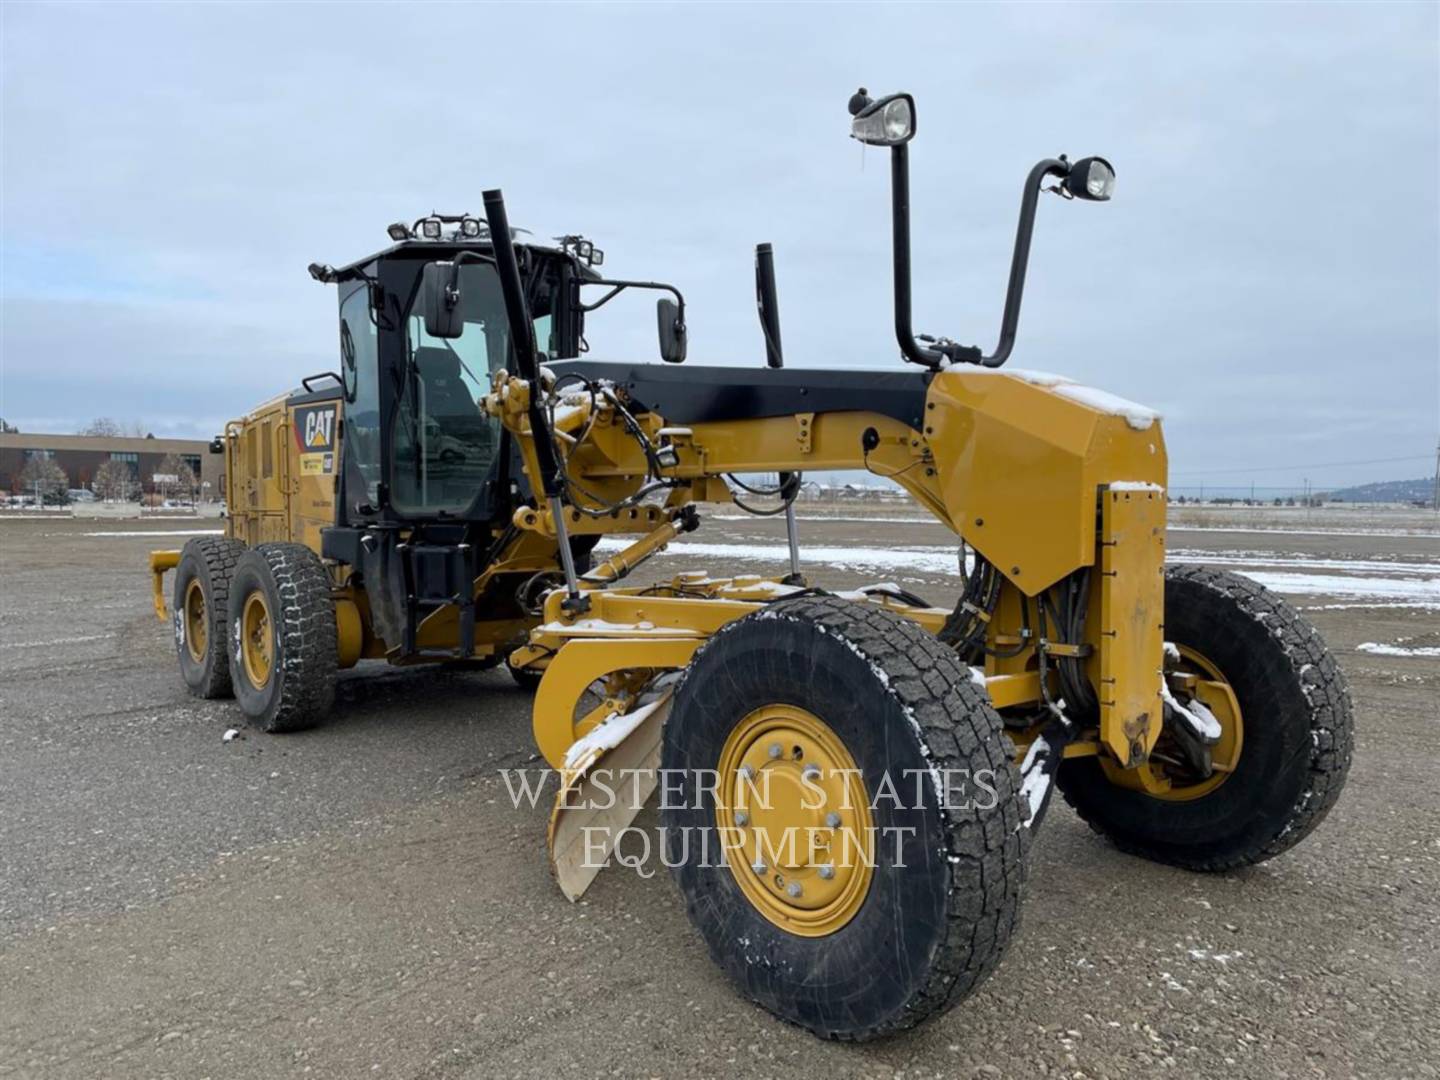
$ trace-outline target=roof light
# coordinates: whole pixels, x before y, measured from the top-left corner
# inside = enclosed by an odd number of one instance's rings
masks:
[[[479,236],[481,232],[481,222],[477,219],[466,216],[461,219],[460,227],[460,231],[462,235],[468,238],[475,238]]]
[[[423,219],[420,224],[423,237],[428,240],[437,240],[441,239],[442,231],[442,223],[439,218],[433,217]]]
[[[1074,197],[1091,201],[1107,201],[1112,198],[1115,186],[1115,173],[1113,167],[1106,159],[1097,156],[1084,158],[1074,163],[1064,182],[1065,190]]]
[[[868,145],[883,146],[897,146],[909,141],[915,134],[915,111],[912,96],[900,92],[860,106],[852,122],[852,137]],[[852,107],[858,103],[858,93],[852,100]]]
[[[408,226],[401,222],[396,222],[387,226],[387,233],[392,240],[399,242],[410,238],[411,234]]]

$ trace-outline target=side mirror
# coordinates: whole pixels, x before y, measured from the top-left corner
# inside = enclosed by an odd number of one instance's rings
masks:
[[[458,281],[455,264],[448,261],[439,261],[425,264],[422,271],[422,304],[426,334],[435,339],[453,339],[461,336],[464,328],[460,312],[458,284],[451,284]]]
[[[661,360],[670,363],[680,363],[685,360],[687,351],[687,333],[679,307],[674,300],[663,298],[657,301],[657,318]]]

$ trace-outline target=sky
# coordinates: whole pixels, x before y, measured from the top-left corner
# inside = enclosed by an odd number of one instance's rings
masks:
[[[614,5],[31,4],[0,4],[0,416],[25,431],[72,431],[98,415],[142,423],[157,435],[210,437],[231,417],[337,362],[335,296],[305,274],[311,260],[341,264],[386,246],[385,224],[435,211],[481,211],[481,190],[503,186],[512,222],[545,237],[581,231],[605,250],[607,274],[677,282],[686,294],[691,363],[757,365],[765,360],[753,302],[753,244],[773,242],[788,366],[899,368],[891,305],[888,160],[850,140],[846,102],[856,87],[915,94],[918,126],[911,152],[915,328],[994,348],[1023,177],[1038,158],[1103,154],[1115,164],[1118,190],[1110,204],[1042,200],[1013,366],[1061,373],[1155,407],[1164,415],[1173,484],[1341,485],[1430,474],[1440,432],[1440,24],[1437,4]],[[589,324],[594,357],[657,359],[652,297],[618,300]]]

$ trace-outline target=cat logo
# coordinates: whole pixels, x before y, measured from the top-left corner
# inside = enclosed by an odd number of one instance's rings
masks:
[[[295,409],[292,423],[295,439],[298,444],[300,475],[318,475],[333,474],[335,470],[335,446],[338,422],[338,409],[333,403],[315,406],[306,406]]]
[[[294,420],[295,435],[300,453],[320,453],[333,451],[337,416],[335,407],[331,405],[295,409]]]

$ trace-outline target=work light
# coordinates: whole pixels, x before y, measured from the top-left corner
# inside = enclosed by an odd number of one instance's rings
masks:
[[[387,228],[387,233],[392,240],[399,242],[408,239],[411,234],[409,228],[402,222],[391,223]]]
[[[915,133],[915,111],[912,97],[904,92],[887,96],[862,106],[852,120],[852,137],[868,145],[883,146],[897,146],[908,142]]]
[[[480,223],[478,219],[468,217],[464,217],[461,221],[460,231],[464,237],[471,238],[477,238],[480,234]]]
[[[1102,157],[1095,156],[1081,159],[1075,162],[1063,183],[1065,190],[1074,197],[1091,201],[1108,201],[1113,195],[1115,184],[1115,172],[1110,163]]]
[[[423,237],[428,240],[438,240],[441,238],[442,224],[440,220],[432,217],[424,219],[421,223],[421,228]]]

